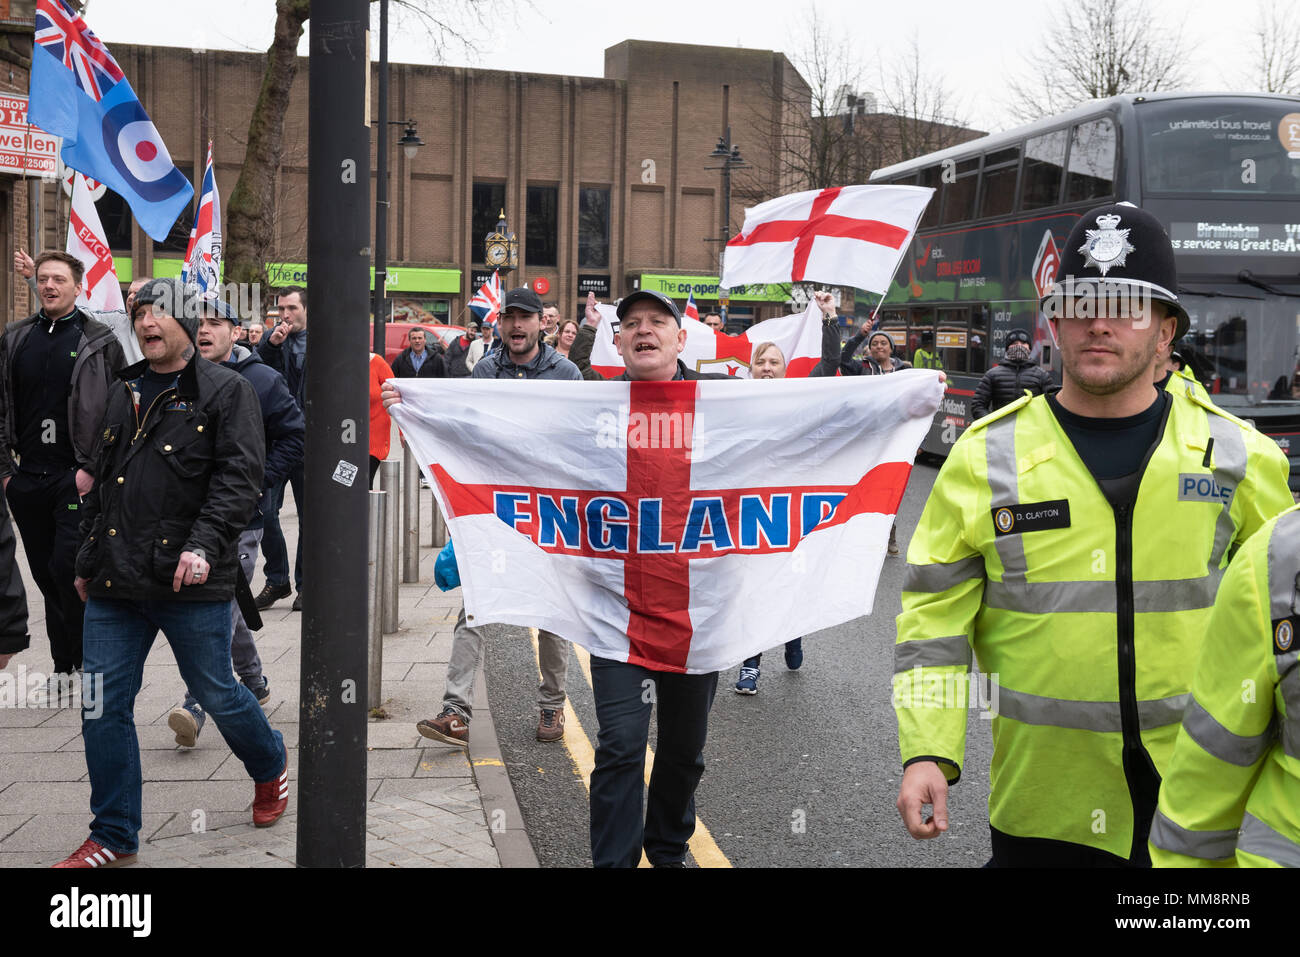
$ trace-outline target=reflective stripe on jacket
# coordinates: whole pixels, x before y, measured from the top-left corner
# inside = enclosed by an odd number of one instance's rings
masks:
[[[1300,866],[1300,667],[1300,509],[1298,505],[1268,524],[1243,547],[1222,580],[1195,673],[1192,692],[1162,788],[1150,840],[1151,858],[1155,866]]]
[[[934,758],[954,782],[964,759],[967,700],[984,698],[994,712],[990,807],[991,826],[1014,836],[1068,841],[1129,858],[1135,814],[1122,763],[1125,747],[1163,770],[1171,751],[1219,578],[1235,547],[1290,503],[1286,461],[1277,445],[1241,421],[1198,399],[1171,402],[1161,440],[1149,458],[1133,509],[1113,509],[1042,397],[1025,397],[975,423],[955,444],[936,481],[909,549],[896,650],[894,690],[902,759]],[[968,696],[972,651],[990,685]]]

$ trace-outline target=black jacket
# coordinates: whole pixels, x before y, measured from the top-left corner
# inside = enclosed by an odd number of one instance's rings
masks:
[[[29,646],[28,623],[28,612],[24,586],[16,555],[16,539],[10,519],[5,495],[0,494],[0,654],[13,654],[24,650]]]
[[[289,392],[283,376],[262,362],[258,354],[236,343],[230,361],[221,364],[238,372],[252,384],[257,395],[262,420],[266,452],[262,495],[283,481],[303,462],[305,439],[305,421],[303,413]],[[260,497],[253,518],[248,527],[254,529],[263,527],[262,500]]]
[[[408,347],[393,361],[391,367],[396,377],[428,378],[439,378],[448,376],[443,356],[426,345],[426,358],[417,372],[411,359],[412,348]]]
[[[93,468],[100,427],[114,375],[125,363],[122,346],[110,328],[94,319],[85,310],[81,310],[82,330],[68,398],[68,416],[74,453],[79,467],[89,472]],[[14,416],[15,401],[12,393],[13,367],[17,352],[43,314],[39,313],[9,325],[0,339],[0,478],[14,474],[13,444],[19,434]]]
[[[972,401],[972,413],[974,418],[978,419],[1021,397],[1027,388],[1034,395],[1044,394],[1053,384],[1050,373],[1030,360],[1004,359],[986,373],[976,387],[976,394]]]
[[[280,344],[271,343],[269,334],[265,334],[256,346],[259,358],[272,369],[284,376],[290,393],[300,406],[304,408],[305,388],[305,370],[306,354],[305,349],[300,359],[295,359],[292,353],[284,348],[289,342],[289,336]],[[307,329],[299,333],[290,335],[306,336]]]
[[[140,362],[122,371],[109,398],[92,492],[81,504],[83,543],[76,559],[76,576],[89,579],[89,594],[102,599],[228,601],[233,598],[238,565],[238,537],[251,520],[263,484],[265,441],[256,392],[250,382],[234,371],[196,356],[178,375],[178,387],[164,391],[138,418],[129,382],[145,373],[147,362]],[[175,593],[171,584],[182,551],[201,551],[212,568],[203,585],[184,585]]]
[[[471,372],[466,363],[469,348],[473,341],[466,342],[466,337],[462,336],[455,339],[446,347],[444,364],[446,377],[469,377]]]

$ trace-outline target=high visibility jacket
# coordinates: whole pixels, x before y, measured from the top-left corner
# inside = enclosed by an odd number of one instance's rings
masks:
[[[936,353],[932,353],[923,348],[919,348],[914,352],[913,367],[918,368],[941,369],[942,365],[941,360]]]
[[[1239,551],[1221,584],[1193,680],[1192,693],[1162,787],[1149,845],[1155,866],[1300,866],[1300,514],[1299,505],[1266,525]]]
[[[955,444],[936,481],[909,549],[896,648],[894,691],[903,763],[932,757],[952,783],[961,775],[969,703],[984,700],[995,713],[989,811],[991,826],[1012,836],[1066,841],[1129,858],[1134,834],[1134,808],[1122,763],[1125,747],[1160,771],[1167,765],[1220,575],[1235,548],[1290,503],[1287,461],[1276,444],[1243,422],[1195,396],[1170,402],[1162,436],[1145,467],[1134,507],[1113,509],[1042,396],[1022,398],[973,424]],[[973,651],[989,684],[972,687],[967,678]]]
[[[1206,401],[1212,401],[1208,392],[1200,382],[1189,372],[1184,369],[1173,372],[1165,386],[1165,390],[1176,396],[1188,395],[1194,393]]]

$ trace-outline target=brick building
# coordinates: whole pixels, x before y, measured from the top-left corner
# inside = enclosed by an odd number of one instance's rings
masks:
[[[723,206],[720,174],[709,154],[728,127],[752,170],[732,187],[731,230],[739,229],[745,206],[787,191],[771,141],[759,132],[785,120],[791,100],[808,102],[807,85],[781,52],[627,41],[605,50],[605,77],[595,78],[401,64],[391,66],[389,119],[413,120],[425,144],[411,160],[396,145],[404,127],[390,126],[388,289],[394,317],[463,323],[468,302],[485,276],[483,238],[503,211],[519,242],[519,267],[503,280],[509,286],[540,281],[565,314],[579,314],[588,288],[607,300],[641,287],[662,289],[683,302],[692,290],[702,310],[715,304]],[[199,187],[208,139],[213,141],[219,192],[228,200],[239,174],[249,117],[260,86],[265,59],[262,55],[111,43],[111,49],[180,167]],[[307,60],[302,59],[285,122],[273,248],[267,259],[272,286],[311,281],[306,272]],[[98,205],[123,284],[134,275],[177,275],[194,212],[184,213],[165,242],[155,242],[136,227],[123,201],[109,192]],[[41,242],[26,225],[27,185],[0,178],[0,261],[7,267],[15,244],[62,248],[69,202],[54,182],[42,189]],[[787,313],[788,289],[774,286],[732,295],[731,314],[742,323]],[[13,0],[13,16],[0,39],[0,59],[9,43],[25,63],[31,52],[31,0]],[[13,272],[6,268],[1,291],[15,316],[26,314],[25,289],[11,290]],[[7,86],[0,68],[0,90],[27,91],[26,69],[18,64]]]

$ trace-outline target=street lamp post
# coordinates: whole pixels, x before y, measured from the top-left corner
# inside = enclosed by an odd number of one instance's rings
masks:
[[[373,336],[373,351],[382,357],[386,355],[386,291],[388,190],[388,126],[405,126],[404,134],[399,143],[403,148],[406,158],[412,161],[423,142],[417,135],[415,121],[411,119],[396,121],[388,120],[388,0],[380,0],[380,32],[379,45],[377,145],[376,156],[376,193],[373,310],[374,319]]]
[[[719,276],[721,277],[726,245],[730,238],[731,170],[749,167],[742,158],[738,146],[731,141],[731,128],[727,126],[724,136],[719,138],[717,145],[709,157],[722,161],[720,166],[706,167],[711,170],[716,169],[722,171],[722,226],[720,242],[722,247],[719,258]],[[724,329],[728,319],[728,291],[719,286],[719,309]]]

